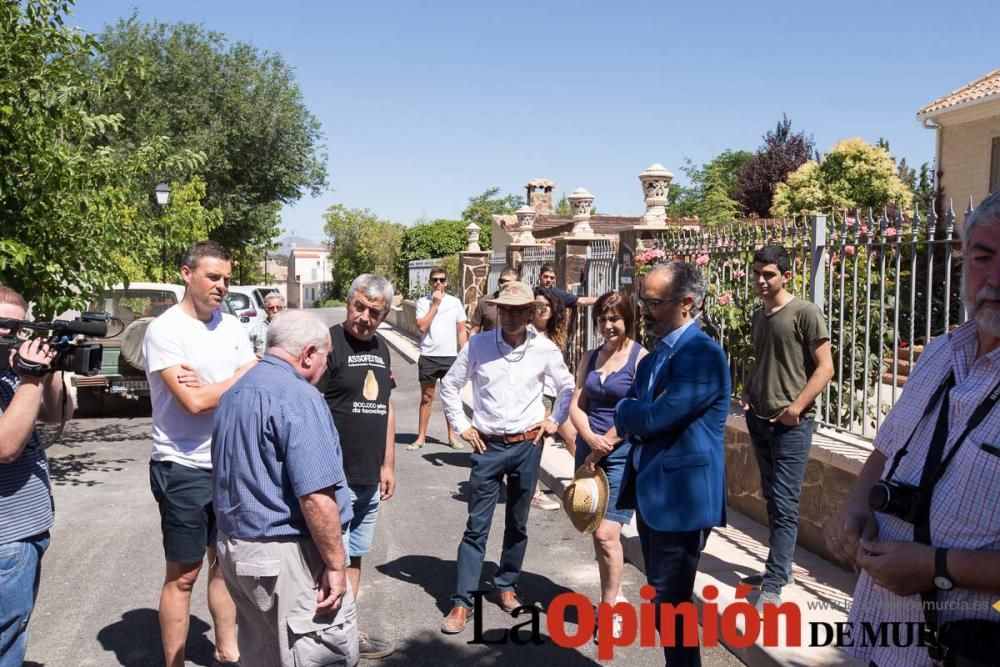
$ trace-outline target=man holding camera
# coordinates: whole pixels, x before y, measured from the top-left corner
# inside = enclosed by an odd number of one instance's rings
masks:
[[[970,321],[928,343],[902,393],[877,434],[873,449],[844,508],[825,527],[827,549],[837,558],[862,570],[849,617],[855,639],[853,654],[880,667],[943,664],[995,664],[1000,651],[1000,624],[994,605],[1000,592],[1000,437],[1000,312],[1000,192],[985,199],[967,219],[963,231],[962,296]],[[888,622],[889,634],[902,623],[925,630],[906,647],[861,640],[869,627],[875,633]]]
[[[41,558],[49,542],[49,529],[53,523],[53,507],[47,462],[35,425],[36,419],[55,423],[72,415],[73,403],[67,399],[64,403],[61,374],[49,372],[42,376],[16,373],[10,367],[0,371],[0,667],[19,666],[23,661],[27,643],[27,627],[38,591]],[[0,319],[25,319],[28,304],[17,292],[5,286],[0,286]],[[38,338],[22,344],[16,354],[30,365],[48,366],[56,353]],[[16,333],[0,328],[0,335]]]

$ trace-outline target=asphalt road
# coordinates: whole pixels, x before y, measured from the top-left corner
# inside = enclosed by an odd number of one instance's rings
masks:
[[[57,514],[50,548],[44,559],[40,595],[30,630],[27,666],[162,665],[156,609],[163,566],[158,514],[148,486],[149,418],[82,419],[68,424],[62,442],[49,450]],[[444,445],[444,419],[436,403],[429,434],[439,440],[414,453],[404,449],[415,438],[419,393],[415,367],[394,355],[394,369],[398,386],[392,395],[397,415],[397,493],[380,511],[373,550],[365,562],[359,607],[362,630],[396,641],[397,653],[381,662],[390,665],[596,665],[596,647],[589,641],[577,650],[558,647],[548,637],[544,613],[540,615],[542,644],[472,644],[472,626],[456,637],[439,633],[440,621],[449,608],[454,585],[456,549],[465,524],[469,450],[453,451]],[[532,511],[529,520],[530,541],[521,582],[522,597],[543,610],[558,593],[577,591],[594,600],[599,596],[598,574],[589,539],[577,534],[561,511]],[[212,637],[203,580],[195,588],[187,656],[189,665],[210,665]],[[663,665],[661,650],[636,646],[616,650],[614,665]],[[513,619],[485,603],[482,620],[486,638],[495,639],[524,618]],[[484,569],[486,582],[499,557],[504,505],[498,505]],[[723,649],[704,650],[703,659],[707,666],[738,665],[740,661]],[[638,588],[644,581],[641,573],[628,565],[624,591],[631,601],[639,601]],[[329,321],[343,319],[343,308],[320,313]],[[567,622],[566,630],[572,634],[576,626]]]

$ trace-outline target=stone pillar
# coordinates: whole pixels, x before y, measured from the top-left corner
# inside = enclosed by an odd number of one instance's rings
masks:
[[[481,228],[472,221],[466,228],[468,241],[467,245],[466,252],[480,252],[481,250],[479,243],[480,231]]]
[[[506,247],[506,264],[516,270],[520,274],[522,259],[525,249],[542,247],[543,244],[535,243],[528,243],[524,244],[518,243],[512,243]]]
[[[486,290],[488,277],[490,253],[478,251],[465,251],[459,253],[459,271],[461,278],[461,299],[466,310],[467,317],[471,317],[479,300]]]
[[[514,244],[523,245],[532,245],[536,243],[532,232],[534,223],[537,217],[537,211],[529,206],[522,206],[516,213],[518,223],[517,234],[514,240]]]
[[[547,179],[540,178],[536,178],[525,184],[527,195],[526,201],[528,206],[534,209],[538,215],[551,215],[553,212],[553,191],[555,183]]]
[[[670,185],[674,175],[658,163],[652,165],[639,176],[642,185],[646,207],[646,211],[642,217],[642,225],[662,228],[666,226],[666,213],[665,209]]]
[[[578,188],[568,197],[569,203],[573,212],[573,229],[570,236],[578,238],[583,237],[592,237],[594,232],[589,223],[591,212],[593,206],[594,196],[583,188]]]

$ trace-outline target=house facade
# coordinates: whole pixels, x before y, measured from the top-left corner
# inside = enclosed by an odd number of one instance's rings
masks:
[[[926,127],[937,131],[936,159],[940,205],[946,210],[951,201],[957,211],[966,209],[970,196],[975,206],[988,194],[1000,190],[1000,68],[927,105],[918,112],[917,118]]]
[[[288,255],[287,292],[287,301],[290,308],[308,308],[321,298],[329,288],[332,274],[332,265],[329,260],[330,250],[325,247],[297,247],[293,246]]]

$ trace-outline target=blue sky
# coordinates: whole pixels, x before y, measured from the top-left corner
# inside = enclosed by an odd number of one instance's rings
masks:
[[[525,181],[541,176],[556,181],[556,194],[586,186],[602,214],[638,215],[644,209],[637,175],[655,161],[663,164],[681,179],[685,157],[700,163],[727,149],[754,149],[785,112],[795,128],[813,135],[820,152],[846,137],[889,138],[893,153],[913,164],[933,160],[934,134],[915,121],[917,109],[1000,66],[995,33],[997,10],[993,2],[759,2],[568,2],[380,0],[376,2],[223,0],[78,0],[71,23],[92,32],[135,10],[144,21],[194,22],[282,56],[294,68],[307,105],[323,125],[331,190],[318,198],[307,197],[282,211],[283,228],[300,236],[322,239],[322,213],[333,203],[370,210],[407,225],[421,218],[458,217],[468,198],[492,186],[520,195]]]

